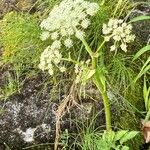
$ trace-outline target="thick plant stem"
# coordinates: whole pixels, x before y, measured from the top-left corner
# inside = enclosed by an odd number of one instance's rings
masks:
[[[105,41],[103,42],[96,52],[96,53],[93,53],[93,52],[89,46],[84,38],[82,38],[80,39],[85,47],[85,48],[89,54],[92,60],[92,69],[96,69],[94,70],[96,71],[93,78],[94,85],[95,84],[99,91],[102,96],[105,112],[106,128],[107,131],[111,131],[112,130],[111,125],[111,118],[110,105],[106,91],[106,84],[104,74],[99,72],[98,68],[97,67],[97,57],[95,57],[95,54],[97,54],[100,50],[104,44],[105,42]]]
[[[106,130],[109,131],[111,131],[112,130],[111,125],[111,119],[110,106],[109,102],[106,91],[105,93],[102,93],[101,92],[103,101],[105,112],[106,126]]]
[[[107,94],[105,89],[104,91],[104,87],[101,82],[99,76],[95,76],[93,80],[94,83],[98,89],[102,97],[104,106],[105,114],[106,128],[107,131],[111,131],[112,130],[111,125],[111,116],[110,105],[109,100]]]

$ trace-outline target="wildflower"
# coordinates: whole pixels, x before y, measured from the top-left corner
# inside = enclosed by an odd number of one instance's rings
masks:
[[[116,46],[114,45],[113,44],[110,48],[110,51],[115,51],[116,50]]]
[[[54,7],[50,13],[49,13],[48,17],[41,22],[40,26],[43,32],[40,39],[45,40],[51,38],[53,42],[52,43],[52,44],[45,49],[41,55],[40,60],[39,68],[44,71],[48,70],[49,74],[53,76],[54,70],[54,66],[57,66],[61,72],[65,72],[66,68],[62,66],[60,67],[59,65],[61,61],[62,57],[62,56],[59,51],[63,44],[66,48],[71,48],[73,45],[72,36],[75,36],[80,39],[84,37],[85,36],[85,32],[83,31],[89,27],[90,23],[90,22],[89,18],[94,15],[95,15],[99,8],[99,5],[96,3],[83,0],[64,0],[59,4],[54,6]],[[78,71],[81,72],[82,68]],[[76,68],[76,72],[78,72],[77,70]]]
[[[85,19],[81,22],[81,26],[85,29],[90,25],[90,20],[86,19]]]
[[[85,34],[83,31],[79,30],[77,32],[76,30],[76,35],[75,36],[79,39],[80,39],[84,38]]]
[[[122,50],[126,52],[127,50],[127,45],[123,43],[120,45],[120,46]]]
[[[41,35],[40,37],[42,41],[46,40],[50,37],[50,33],[48,31],[44,31]]]
[[[61,47],[61,42],[57,40],[56,40],[52,43],[51,48],[54,49],[60,49]]]
[[[51,39],[54,40],[56,40],[58,37],[58,33],[57,32],[53,32],[51,35]]]
[[[73,45],[73,43],[71,39],[69,38],[64,41],[64,45],[68,48],[72,47]]]
[[[43,52],[41,55],[40,60],[39,68],[43,71],[48,70],[48,73],[51,75],[53,75],[54,71],[54,65],[55,65],[59,66],[58,65],[61,61],[62,56],[59,51],[58,49],[52,49],[51,45],[50,47],[49,45]],[[65,69],[63,68],[61,68],[61,71]]]
[[[110,47],[110,50],[113,51],[117,50],[117,49],[116,45],[121,48],[121,51],[122,49],[125,53],[127,50],[127,44],[133,42],[135,38],[135,35],[132,34],[132,26],[131,24],[127,24],[127,23],[120,19],[119,20],[117,19],[110,19],[108,23],[109,24],[103,24],[103,26],[102,33],[103,31],[105,41],[107,42],[112,39],[113,40],[115,44]]]
[[[67,47],[71,47],[72,43],[70,41],[70,45],[67,44],[65,39],[71,36],[76,35],[76,32],[81,31],[84,33],[84,30],[90,25],[90,21],[88,18],[91,16],[95,15],[99,8],[98,4],[93,2],[89,2],[84,0],[63,0],[60,4],[56,5],[49,14],[49,16],[41,22],[40,26],[43,31],[48,31],[52,40],[60,40],[61,39],[61,42],[64,43],[65,47],[67,45]],[[49,37],[44,37],[47,38]],[[62,37],[63,37],[65,38],[61,38]]]
[[[65,72],[66,70],[66,68],[65,67],[61,67],[59,68],[61,72]]]

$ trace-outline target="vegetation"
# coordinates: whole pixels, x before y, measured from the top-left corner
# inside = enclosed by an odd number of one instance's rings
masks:
[[[55,92],[59,87],[63,86],[63,89],[60,89],[66,97],[62,99],[57,111],[56,132],[55,143],[52,144],[56,150],[60,147],[64,150],[70,149],[95,150],[120,150],[139,149],[142,144],[143,140],[142,134],[147,134],[147,132],[141,133],[140,128],[141,119],[144,118],[143,127],[146,127],[150,117],[150,83],[149,79],[150,71],[150,57],[149,53],[150,49],[149,41],[141,47],[136,43],[136,37],[133,30],[135,22],[146,20],[150,20],[150,16],[143,16],[137,17],[129,21],[129,15],[135,8],[136,5],[127,0],[95,0],[85,3],[82,0],[73,5],[67,1],[55,0],[39,0],[31,5],[27,5],[27,11],[21,12],[12,11],[5,14],[0,21],[0,56],[0,72],[2,76],[0,79],[0,100],[6,100],[12,95],[21,91],[25,81],[32,77],[42,74],[46,74],[44,85],[50,84],[53,88],[54,92],[54,97],[61,92]],[[70,109],[74,105],[79,105],[74,101],[76,93],[75,86],[79,87],[77,91],[78,99],[83,100],[88,95],[89,83],[98,92],[103,102],[105,115],[105,124],[103,128],[94,124],[97,120],[97,113],[103,110],[94,111],[94,115],[91,114],[86,127],[86,122],[80,123],[77,117],[76,124],[77,131],[70,132],[68,129],[61,133],[60,122],[60,118],[64,116],[66,109]],[[52,146],[42,144],[43,150]],[[97,101],[98,99],[90,96],[90,101]],[[34,13],[30,13],[34,6],[37,10]],[[67,25],[71,19],[76,21],[72,24]],[[145,136],[145,142],[150,141],[149,137]],[[24,149],[32,149],[35,145],[32,146]],[[17,6],[24,7],[21,3]],[[5,112],[0,109],[0,114]],[[73,8],[67,10],[68,6]],[[57,3],[59,7],[54,7]],[[84,88],[84,93],[80,90]],[[9,148],[7,145],[5,145],[8,150]],[[82,126],[78,131],[80,125]],[[81,15],[82,10],[84,13]]]

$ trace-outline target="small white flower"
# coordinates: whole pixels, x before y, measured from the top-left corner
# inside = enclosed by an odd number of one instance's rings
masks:
[[[116,46],[114,45],[113,44],[110,48],[110,51],[115,51],[116,50]]]
[[[105,36],[104,39],[106,42],[110,41],[111,36]]]
[[[50,33],[47,31],[43,31],[40,37],[42,41],[46,40],[50,37]]]
[[[71,39],[69,38],[64,41],[64,44],[67,48],[71,48],[73,45],[73,43]]]
[[[65,67],[61,67],[59,68],[61,72],[65,72],[66,70],[66,68]]]
[[[56,40],[58,37],[58,32],[53,32],[51,35],[51,39],[54,40]]]
[[[130,24],[125,23],[127,22],[123,22],[123,20],[119,19],[120,20],[114,19],[110,19],[108,23],[109,24],[103,24],[103,28],[102,31],[105,36],[104,35],[104,39],[106,42],[110,40],[111,39],[113,40],[115,44],[109,48],[111,49],[109,50],[113,51],[117,50],[117,47],[119,47],[124,51],[126,52],[127,50],[127,43],[129,43],[133,41],[134,41],[135,37],[135,35],[133,35],[131,29],[132,29],[132,25]]]
[[[66,36],[67,34],[67,32],[65,28],[61,28],[60,31],[60,33],[62,36]]]
[[[86,19],[85,19],[81,22],[81,26],[85,29],[90,25],[90,20]]]
[[[102,32],[104,33],[102,34],[110,34],[112,30],[112,28],[108,27],[110,28],[103,28]],[[104,26],[105,26],[105,25],[104,24]]]
[[[98,10],[99,9],[99,5],[96,3],[90,3],[88,6],[87,11],[86,9],[87,14],[89,14],[91,16],[95,15],[95,14]]]
[[[85,35],[85,33],[83,31],[79,30],[75,32],[77,33],[75,35],[78,39],[82,39]]]
[[[113,39],[116,41],[120,41],[121,39],[122,38],[118,35],[114,35],[116,36],[113,36]]]
[[[60,49],[61,47],[61,42],[58,40],[56,40],[52,43],[51,48],[52,49]]]
[[[51,68],[49,68],[48,73],[51,75],[55,74],[54,73],[53,69]]]
[[[68,28],[67,32],[69,36],[70,35],[73,35],[74,34],[74,30],[72,28]]]
[[[127,45],[125,44],[123,42],[120,46],[123,51],[127,52]]]

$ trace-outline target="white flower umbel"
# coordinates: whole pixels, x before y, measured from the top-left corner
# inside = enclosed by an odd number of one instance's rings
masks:
[[[72,44],[66,44],[66,41],[65,39],[69,37],[71,40],[71,36],[76,35],[76,33],[79,30],[83,32],[90,25],[90,21],[89,18],[94,15],[95,15],[99,8],[99,6],[97,3],[85,1],[86,0],[63,0],[60,4],[55,6],[49,14],[49,16],[45,19],[44,19],[40,25],[44,33],[48,31],[52,40],[56,40],[56,39],[60,40],[61,38],[61,42],[68,48],[72,46]],[[44,37],[46,38],[42,38],[42,40],[46,40],[47,38],[47,36]],[[67,43],[70,43],[69,40]]]
[[[131,24],[127,24],[127,23],[120,19],[119,20],[117,19],[110,19],[108,23],[109,24],[103,24],[103,28],[102,31],[104,35],[104,40],[107,42],[111,40],[111,38],[114,42],[114,46],[113,44],[110,48],[111,51],[116,51],[117,49],[117,47],[119,47],[125,52],[127,52],[127,44],[133,42],[135,38],[135,35],[132,34],[132,26]]]
[[[74,36],[81,40],[85,35],[85,31],[89,26],[91,22],[90,21],[90,17],[94,15],[95,15],[99,8],[99,5],[96,3],[83,0],[64,0],[59,4],[54,6],[54,7],[50,13],[49,13],[48,17],[41,22],[40,26],[43,32],[41,35],[41,38],[43,41],[48,39],[49,37],[53,41],[51,45],[47,47],[41,55],[39,67],[42,71],[47,70],[51,76],[54,72],[54,66],[56,66],[61,72],[65,72],[66,68],[62,66],[60,66],[60,64],[62,57],[59,51],[60,49],[63,45],[68,48],[71,48],[73,45],[73,36]]]
[[[69,38],[64,41],[64,45],[68,48],[72,47],[73,45],[73,41]]]
[[[43,52],[41,55],[39,67],[42,71],[48,70],[48,72],[51,76],[52,75],[54,74],[54,65],[58,67],[58,69],[59,67],[61,72],[65,71],[65,67],[61,66],[60,67],[58,66],[61,61],[62,56],[59,51],[58,49],[53,49],[52,46],[48,46]]]

